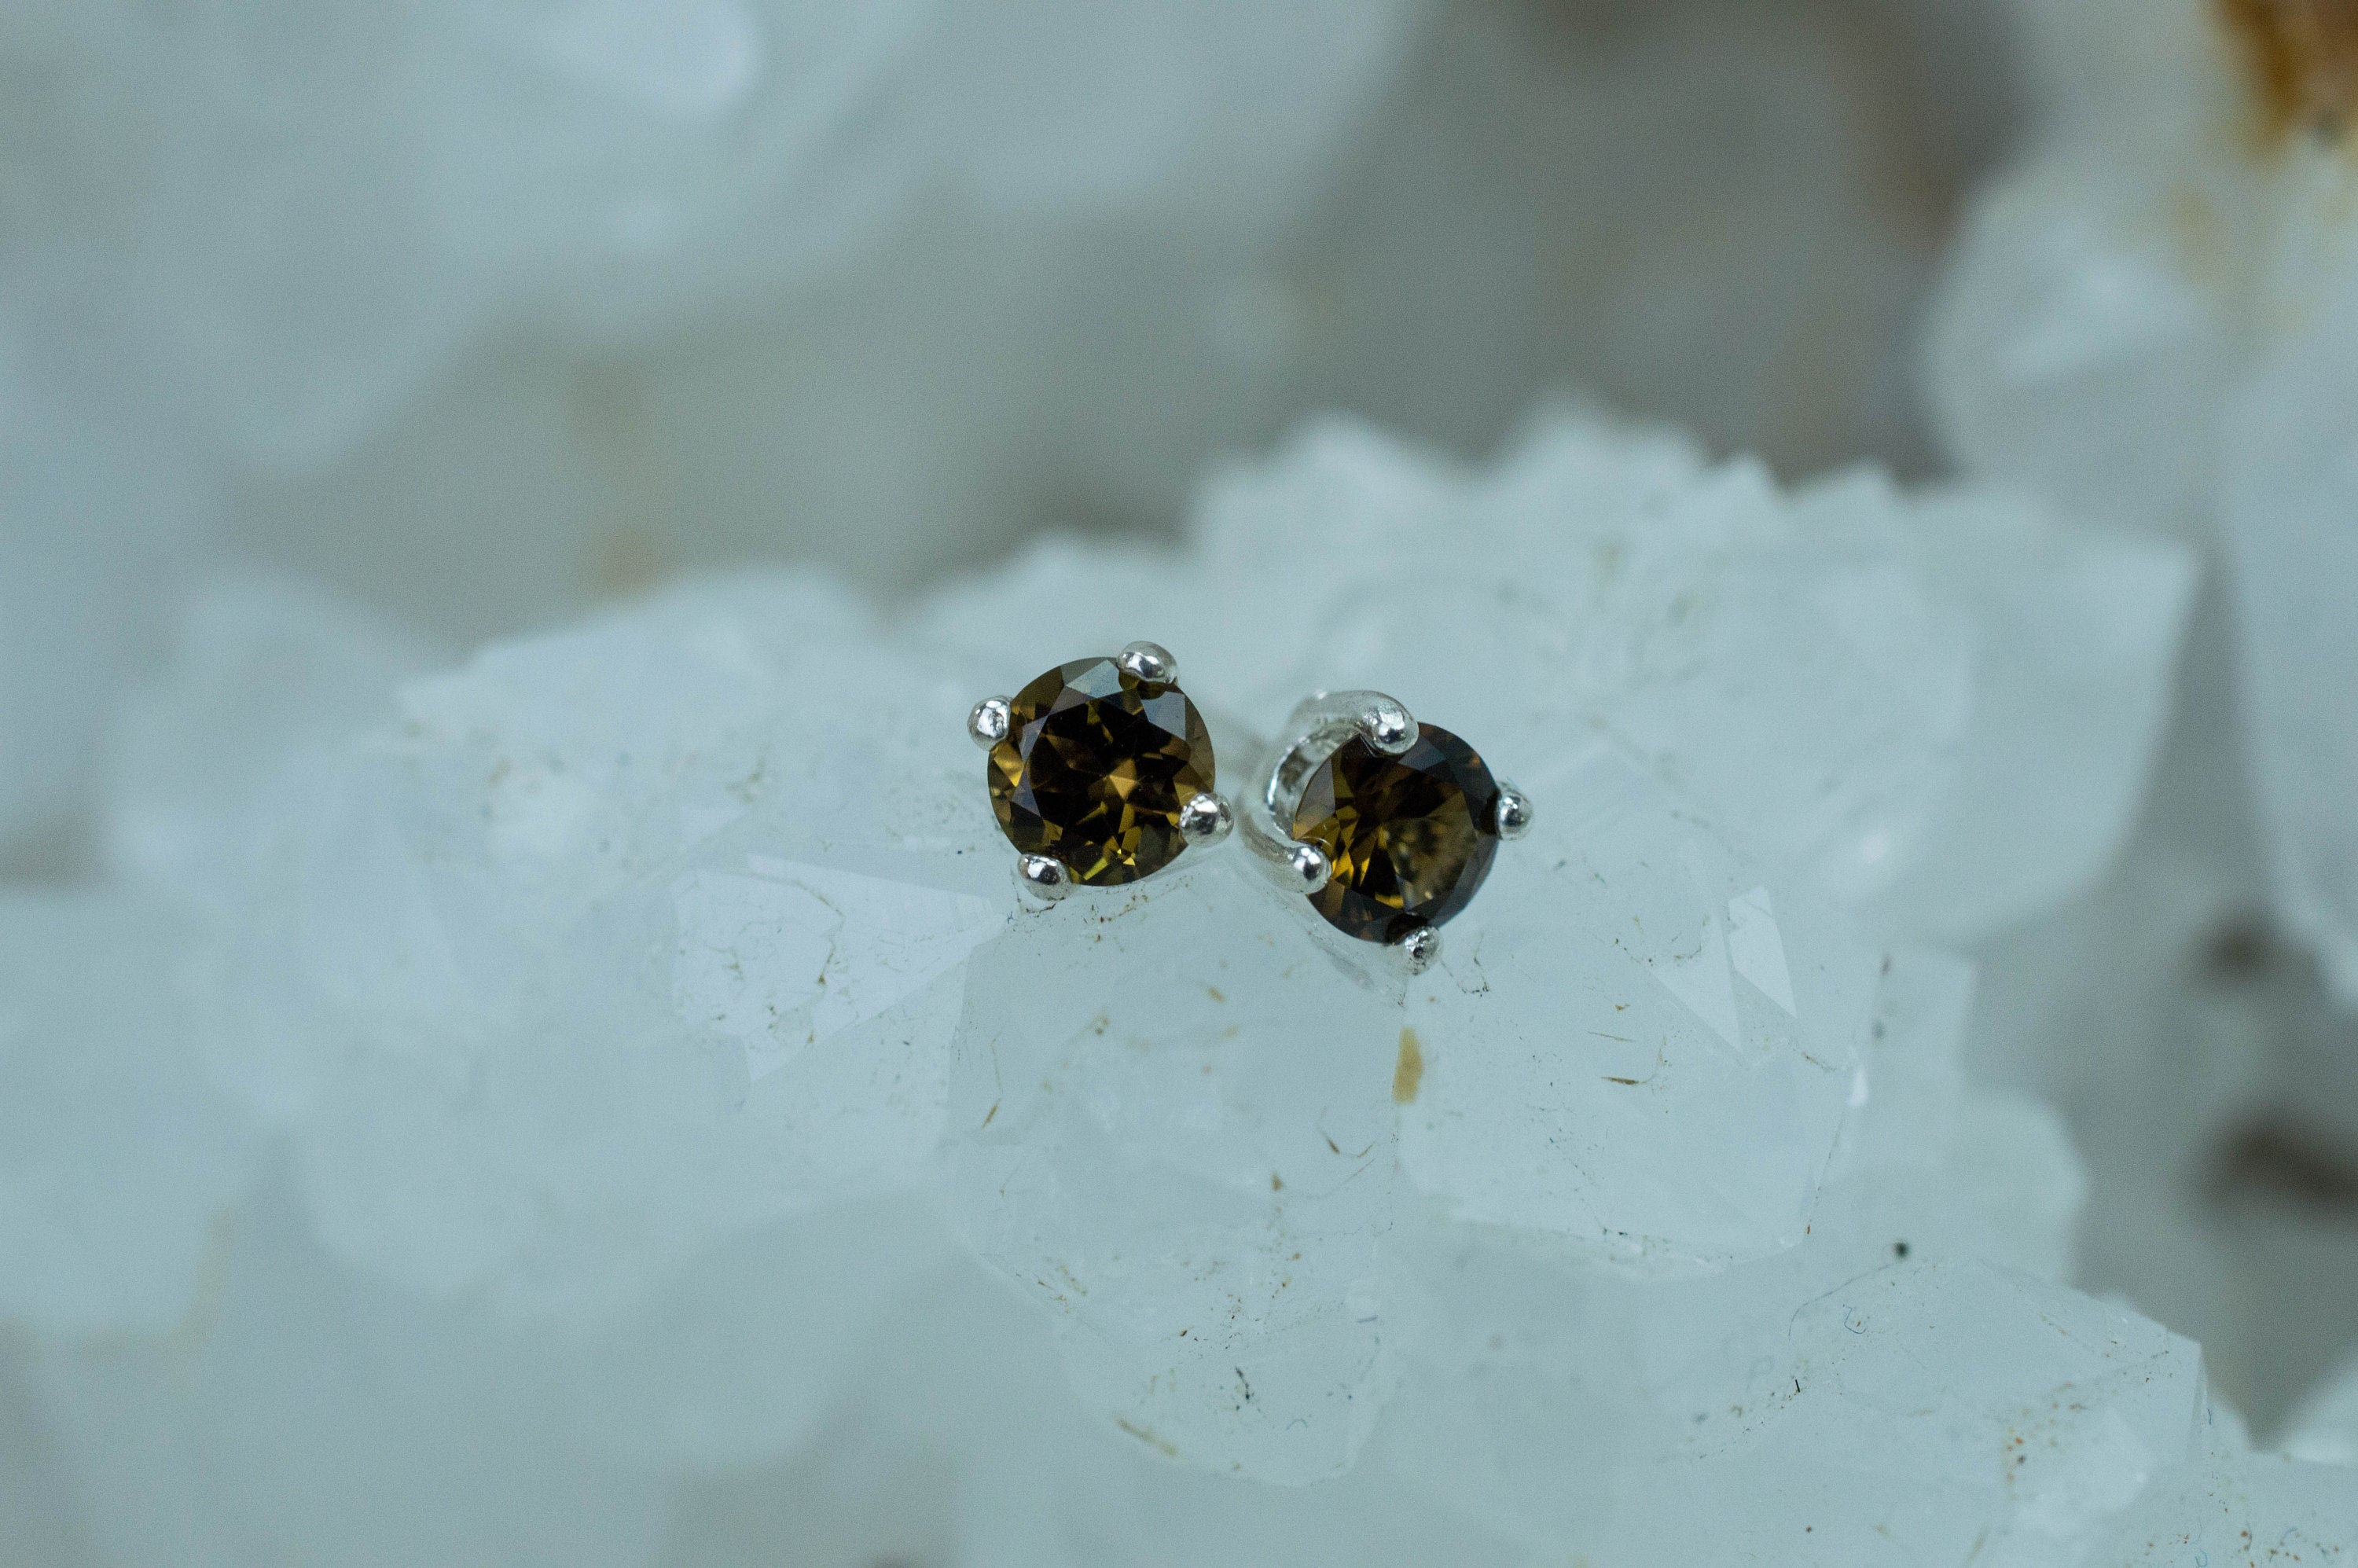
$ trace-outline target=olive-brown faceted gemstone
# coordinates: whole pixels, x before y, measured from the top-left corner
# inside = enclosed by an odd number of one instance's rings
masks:
[[[1186,847],[1180,827],[1182,807],[1192,796],[1213,789],[1216,762],[1202,716],[1176,685],[1140,681],[1109,658],[1068,662],[1038,676],[1011,699],[1009,732],[990,752],[987,776],[994,810],[1006,836],[1021,852],[1054,857],[1083,885],[1116,885],[1141,879],[1169,864]]]
[[[1333,880],[1311,900],[1327,921],[1351,936],[1374,942],[1394,943],[1418,928],[1441,925],[1464,909],[1489,873],[1498,841],[1494,827],[1498,787],[1482,759],[1453,732],[1424,724],[1411,750],[1400,757],[1386,757],[1357,736],[1344,744],[1308,780],[1291,829],[1295,839],[1318,844],[1333,863]]]

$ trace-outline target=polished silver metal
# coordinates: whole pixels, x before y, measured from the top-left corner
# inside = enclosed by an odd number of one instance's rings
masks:
[[[1388,950],[1397,955],[1410,974],[1422,974],[1438,960],[1442,948],[1442,935],[1436,928],[1426,926],[1412,931],[1394,943],[1387,945]]]
[[[1018,882],[1024,890],[1044,902],[1053,902],[1062,899],[1071,891],[1073,885],[1066,866],[1051,857],[1026,853],[1019,858],[1016,869]]]
[[[1152,642],[1139,641],[1127,644],[1116,657],[1118,666],[1139,680],[1158,684],[1172,684],[1177,680],[1177,665],[1174,657],[1169,651]]]
[[[1005,739],[1010,730],[1011,708],[1010,699],[1004,697],[992,697],[977,704],[970,712],[968,724],[969,737],[979,748],[989,751]]]
[[[1310,776],[1342,745],[1356,736],[1386,755],[1401,755],[1414,746],[1419,726],[1403,704],[1380,691],[1316,692],[1297,706],[1288,721],[1289,740],[1280,746],[1260,775],[1258,786],[1247,792],[1243,825],[1245,840],[1273,881],[1287,892],[1316,893],[1332,879],[1332,868],[1323,849],[1292,838],[1291,827]]]
[[[1525,837],[1532,824],[1533,807],[1530,798],[1509,783],[1500,780],[1494,809],[1492,827],[1500,839],[1512,840]]]
[[[1203,792],[1194,795],[1182,806],[1178,828],[1190,846],[1200,847],[1216,843],[1228,837],[1234,825],[1234,813],[1228,803],[1217,794]]]
[[[1323,848],[1314,843],[1295,841],[1286,847],[1286,852],[1271,867],[1281,886],[1308,896],[1322,891],[1333,879],[1332,862]]]

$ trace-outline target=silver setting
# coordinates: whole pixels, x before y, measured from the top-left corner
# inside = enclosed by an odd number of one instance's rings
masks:
[[[1126,673],[1141,681],[1156,684],[1171,684],[1177,680],[1177,666],[1175,658],[1169,651],[1152,642],[1140,641],[1128,643],[1116,657],[1116,664]]]
[[[1340,746],[1357,736],[1385,755],[1401,755],[1412,748],[1420,730],[1414,719],[1399,700],[1379,691],[1316,692],[1295,708],[1287,727],[1293,739],[1281,747],[1264,770],[1258,788],[1248,793],[1243,820],[1245,840],[1276,884],[1289,892],[1316,893],[1332,879],[1332,868],[1320,847],[1293,838],[1290,828],[1309,779]]]
[[[1427,926],[1412,931],[1396,942],[1388,945],[1388,950],[1397,955],[1410,975],[1422,974],[1438,960],[1442,948],[1442,936],[1437,929]]]
[[[1197,793],[1184,804],[1179,816],[1179,830],[1190,847],[1202,847],[1217,843],[1227,837],[1234,827],[1235,814],[1227,800],[1215,793]]]
[[[970,712],[968,722],[968,730],[970,738],[979,748],[988,752],[1007,737],[1011,720],[1011,700],[1003,697],[992,697],[977,704]]]
[[[1230,835],[1238,815],[1227,796],[1203,790],[1183,802],[1177,825],[1185,849],[1213,846]],[[1020,853],[1014,871],[1020,887],[1033,898],[1047,903],[1062,900],[1078,886],[1069,868],[1051,856]],[[1152,642],[1129,643],[1115,658],[1116,665],[1132,678],[1158,685],[1176,685],[1177,662],[1168,650]],[[1008,739],[1012,728],[1011,698],[994,696],[976,704],[968,714],[968,737],[980,749],[988,752]],[[1320,856],[1320,887],[1325,883],[1324,857]]]
[[[1293,710],[1284,740],[1256,776],[1256,785],[1245,795],[1244,837],[1273,882],[1285,892],[1314,895],[1329,884],[1334,873],[1329,858],[1319,845],[1293,838],[1290,830],[1309,780],[1342,746],[1356,736],[1384,755],[1399,756],[1412,749],[1422,730],[1405,706],[1384,692],[1361,690],[1314,693]],[[1531,827],[1534,807],[1529,796],[1501,779],[1489,828],[1504,840],[1522,838]],[[1443,946],[1440,931],[1426,925],[1384,946],[1408,975],[1421,974],[1438,961]],[[1352,948],[1374,946],[1349,940]]]
[[[1500,779],[1494,811],[1493,828],[1498,838],[1505,840],[1520,839],[1529,832],[1533,818],[1533,807],[1530,798],[1509,783]]]
[[[1041,901],[1052,903],[1062,899],[1072,890],[1073,884],[1066,867],[1060,861],[1047,856],[1028,854],[1019,857],[1016,868],[1017,881],[1025,891]]]

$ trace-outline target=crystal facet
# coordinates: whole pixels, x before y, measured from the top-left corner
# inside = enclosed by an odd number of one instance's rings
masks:
[[[1048,856],[1063,863],[1082,885],[1117,885],[1139,880],[1170,864],[1187,845],[1181,824],[1187,801],[1212,789],[1216,764],[1205,724],[1195,706],[1174,684],[1142,681],[1109,658],[1071,662],[1042,674],[1012,698],[1008,735],[990,751],[988,770],[993,808],[1007,838],[1023,853]]]
[[[1309,779],[1291,827],[1295,839],[1315,844],[1330,857],[1334,877],[1312,900],[1320,914],[1339,930],[1364,940],[1390,943],[1449,920],[1463,909],[1487,877],[1498,842],[1494,825],[1498,788],[1484,761],[1455,733],[1426,724],[1407,753],[1389,758],[1356,736],[1338,749]]]

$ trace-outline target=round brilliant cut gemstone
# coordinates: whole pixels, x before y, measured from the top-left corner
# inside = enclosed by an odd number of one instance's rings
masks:
[[[1490,871],[1498,841],[1495,827],[1498,786],[1482,759],[1455,734],[1424,724],[1410,751],[1398,757],[1385,756],[1357,736],[1344,743],[1308,780],[1291,827],[1294,839],[1316,844],[1330,858],[1334,878],[1310,900],[1326,920],[1347,935],[1388,944],[1455,917],[1472,898]]]
[[[1215,762],[1206,726],[1196,708],[1174,683],[1141,681],[1107,657],[1068,663],[1042,674],[1011,699],[1008,733],[989,752],[988,782],[995,814],[1007,838],[1022,853],[1048,856],[1063,863],[1077,883],[1101,887],[1137,881],[1170,864],[1187,844],[1180,825],[1187,800],[1214,787]]]

